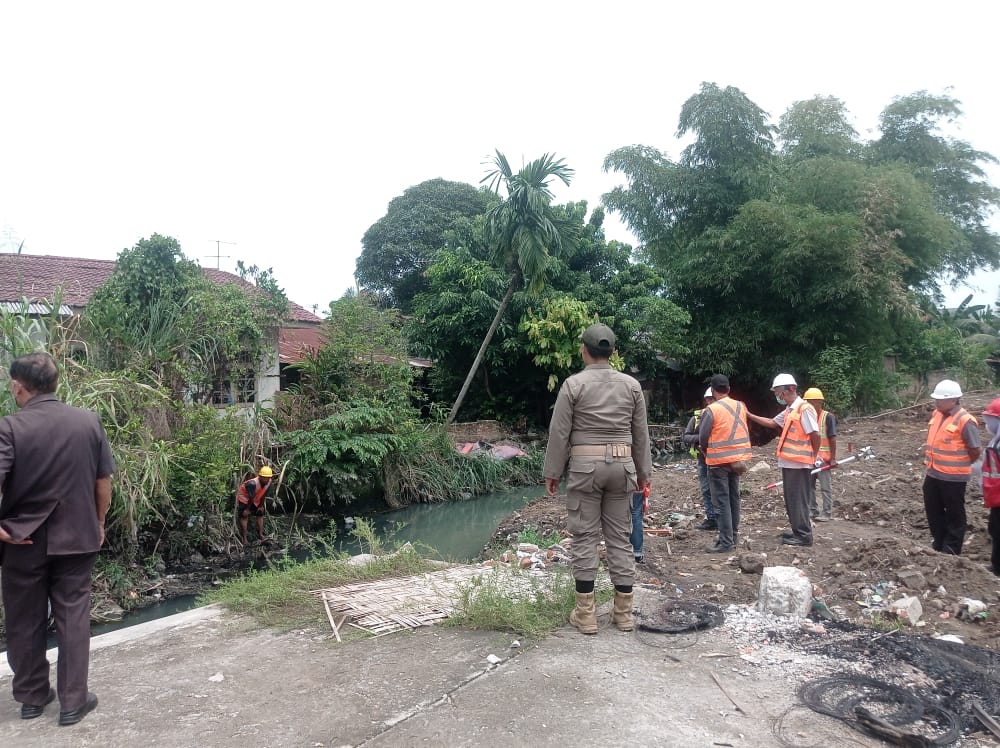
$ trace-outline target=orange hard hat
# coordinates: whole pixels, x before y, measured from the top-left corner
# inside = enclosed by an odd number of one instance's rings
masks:
[[[992,416],[1000,418],[1000,398],[997,398],[992,401],[989,404],[983,412],[983,416],[984,415]]]

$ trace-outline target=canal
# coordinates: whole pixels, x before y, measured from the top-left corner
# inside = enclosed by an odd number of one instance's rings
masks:
[[[467,501],[415,504],[400,509],[363,516],[373,527],[375,534],[388,550],[409,542],[423,555],[461,563],[475,561],[504,518],[544,493],[543,486],[526,486],[485,495]],[[98,635],[163,617],[195,607],[197,595],[182,595],[151,604],[126,614],[121,620],[92,625],[92,635]],[[356,538],[342,531],[332,545],[334,550],[351,555],[368,552]]]

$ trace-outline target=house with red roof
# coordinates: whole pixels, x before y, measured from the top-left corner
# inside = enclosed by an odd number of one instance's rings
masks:
[[[49,310],[42,302],[52,302],[57,296],[61,299],[60,315],[67,316],[81,313],[96,290],[108,280],[116,265],[115,261],[68,257],[0,253],[0,307],[20,310],[24,301],[39,305],[30,310],[41,315]],[[290,301],[288,317],[277,332],[271,356],[261,363],[254,382],[223,382],[224,389],[214,394],[214,400],[222,404],[247,404],[256,402],[269,407],[275,394],[287,380],[287,366],[302,360],[311,351],[318,350],[322,343],[320,328],[321,318]],[[216,269],[201,268],[206,277],[218,285],[233,284],[251,290],[254,286],[237,275]]]

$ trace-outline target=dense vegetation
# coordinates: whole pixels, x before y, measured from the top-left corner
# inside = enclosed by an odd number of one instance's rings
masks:
[[[102,416],[118,463],[105,575],[126,585],[131,569],[184,558],[193,551],[224,554],[238,549],[231,519],[236,482],[264,462],[281,471],[276,500],[292,517],[306,511],[341,514],[362,500],[392,504],[463,497],[538,479],[539,455],[507,462],[458,455],[444,425],[458,413],[463,421],[494,418],[519,431],[545,427],[559,381],[579,366],[579,334],[594,320],[605,321],[619,334],[617,365],[654,384],[651,419],[666,420],[698,398],[706,373],[727,372],[744,392],[763,389],[780,368],[824,389],[831,407],[843,413],[895,405],[903,379],[945,368],[970,386],[990,380],[986,357],[1000,349],[997,319],[987,304],[942,308],[941,286],[999,262],[1000,240],[987,224],[1000,199],[981,169],[994,158],[946,134],[949,123],[961,115],[958,101],[922,92],[894,100],[883,112],[878,135],[865,142],[852,128],[844,104],[830,96],[794,103],[775,123],[740,91],[706,83],[682,108],[676,133],[689,141],[677,162],[652,146],[634,145],[612,151],[603,166],[625,180],[591,211],[585,202],[552,203],[552,181],[571,184],[573,169],[549,153],[515,171],[499,151],[480,187],[434,179],[406,189],[366,233],[356,272],[363,288],[329,304],[321,349],[298,365],[298,382],[267,408],[219,409],[215,393],[254,372],[273,351],[277,328],[288,313],[288,301],[270,270],[240,267],[246,285],[210,284],[173,239],[155,234],[121,253],[114,276],[94,296],[82,320],[0,310],[4,352],[8,356],[43,347],[55,354],[63,373],[59,395]],[[605,238],[605,210],[618,212],[641,241],[638,249]],[[426,377],[408,363],[413,354],[434,361]],[[15,407],[5,389],[0,396],[3,413]]]
[[[652,145],[625,146],[608,154],[603,167],[625,178],[588,217],[586,204],[549,205],[546,184],[561,175],[539,171],[540,159],[516,174],[500,167],[487,177],[489,207],[476,216],[467,210],[451,224],[434,223],[440,247],[422,246],[420,266],[397,272],[394,288],[414,288],[413,296],[392,296],[394,302],[412,314],[405,330],[413,350],[435,360],[431,390],[437,402],[455,401],[463,373],[487,340],[461,412],[463,419],[494,417],[544,426],[552,399],[549,389],[577,365],[577,335],[584,324],[598,317],[618,330],[623,363],[639,377],[656,381],[664,398],[653,402],[654,417],[666,418],[698,397],[677,397],[678,388],[695,394],[707,373],[728,372],[741,393],[762,392],[777,370],[791,370],[803,381],[828,389],[830,406],[843,413],[898,405],[902,388],[936,370],[947,370],[970,387],[993,381],[985,359],[1000,348],[996,320],[989,306],[964,304],[952,310],[941,307],[941,288],[1000,262],[1000,239],[988,224],[1000,201],[1000,192],[987,182],[983,166],[995,158],[948,134],[962,112],[956,99],[920,92],[895,99],[882,111],[879,132],[867,141],[857,135],[843,102],[828,95],[794,103],[775,123],[739,89],[707,83],[682,106],[676,132],[687,144],[676,162]],[[538,217],[528,228],[550,221],[550,237],[529,251],[510,252],[490,229],[492,218],[533,180],[537,195],[531,204]],[[605,209],[619,213],[640,240],[638,250],[604,238],[602,227]],[[513,270],[533,255],[540,258],[533,284],[511,283]],[[424,214],[418,196],[440,183],[434,180],[406,191],[410,218]],[[368,279],[381,254],[374,232],[364,248]],[[371,290],[382,299],[390,289],[373,282]],[[467,199],[471,185],[447,187]],[[499,322],[489,343],[490,320]]]
[[[390,505],[473,496],[507,485],[535,482],[540,456],[508,461],[460,456],[439,419],[425,417],[428,405],[414,383],[397,314],[379,309],[368,297],[349,297],[332,303],[323,328],[324,346],[299,366],[299,384],[280,394],[271,409],[258,404],[221,408],[217,395],[250,376],[275,356],[277,327],[287,314],[288,303],[269,270],[240,268],[253,283],[216,285],[183,256],[175,239],[155,235],[122,252],[113,275],[96,293],[82,318],[60,316],[58,298],[50,301],[48,314],[37,315],[25,299],[20,310],[0,310],[4,359],[42,348],[53,354],[62,370],[58,394],[69,403],[98,412],[108,433],[116,463],[106,553],[102,555],[98,577],[104,587],[126,604],[137,599],[134,589],[137,577],[173,562],[185,561],[194,553],[229,556],[242,551],[232,523],[236,484],[264,463],[280,471],[275,500],[293,521],[305,510],[321,514],[348,513],[357,501],[384,501]],[[16,407],[8,389],[0,390],[0,412],[11,413]]]

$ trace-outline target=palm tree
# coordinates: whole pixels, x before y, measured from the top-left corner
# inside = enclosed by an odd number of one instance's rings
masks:
[[[551,214],[552,194],[548,183],[554,176],[568,186],[575,171],[565,165],[564,161],[549,154],[527,164],[517,174],[513,173],[506,157],[498,149],[492,161],[494,166],[480,182],[489,182],[489,189],[499,195],[502,186],[508,196],[486,214],[485,240],[493,252],[495,261],[503,264],[510,274],[510,280],[505,294],[498,305],[497,311],[447,419],[448,424],[453,422],[483,359],[486,350],[515,292],[523,286],[530,293],[538,293],[544,286],[550,257],[561,252],[563,237]]]

